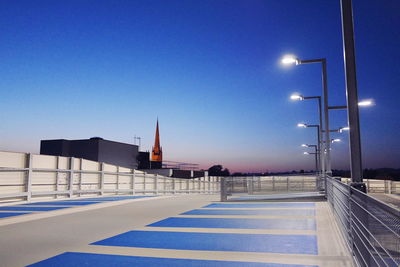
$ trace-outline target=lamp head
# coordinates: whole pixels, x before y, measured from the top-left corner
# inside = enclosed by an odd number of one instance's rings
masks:
[[[303,152],[304,155],[309,155],[311,153],[307,152]]]
[[[337,142],[341,142],[341,139],[332,139],[331,142],[333,143]]]
[[[300,64],[300,60],[295,57],[296,56],[291,55],[287,55],[283,57],[281,61],[282,63],[282,64],[286,65],[290,65],[294,64],[296,65]]]
[[[366,100],[362,100],[358,102],[358,106],[365,107],[374,105],[374,101],[371,99],[364,99]]]
[[[306,144],[302,144],[301,147],[308,147],[308,145]]]
[[[341,133],[344,131],[348,131],[351,129],[347,126],[345,127],[341,127],[339,130],[340,134]]]
[[[307,125],[303,123],[299,123],[298,122],[297,127],[301,127],[306,128],[307,126]]]
[[[304,97],[302,95],[298,94],[292,94],[290,97],[291,100],[304,100]]]

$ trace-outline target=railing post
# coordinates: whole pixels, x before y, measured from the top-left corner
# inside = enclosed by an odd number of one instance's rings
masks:
[[[30,201],[32,196],[32,155],[33,154],[29,153],[25,156],[27,156],[26,161],[26,168],[28,168],[26,175],[26,186],[25,190],[27,194],[26,199],[28,201]]]
[[[131,181],[131,185],[132,195],[136,194],[135,193],[135,171],[133,168],[132,172]]]
[[[143,193],[145,196],[146,192],[146,172],[144,172],[143,179]]]
[[[196,192],[201,193],[201,180],[199,177],[198,182],[198,191]]]
[[[80,192],[82,189],[82,158],[80,158],[79,161],[79,184],[78,186]],[[79,193],[78,195],[80,198],[81,194],[81,193]]]
[[[275,191],[275,176],[272,176],[272,191]]]
[[[172,184],[173,194],[175,194],[176,193],[176,189],[175,178],[172,178]]]
[[[100,194],[103,195],[104,195],[104,183],[105,185],[104,176],[104,164],[102,161],[100,164]]]
[[[289,193],[289,181],[290,177],[288,175],[287,177],[287,190]]]
[[[187,193],[190,194],[190,179],[188,179],[187,182]]]
[[[227,177],[220,177],[220,198],[221,202],[223,202],[227,201],[226,178]]]
[[[163,187],[164,191],[164,195],[167,194],[167,178],[168,177],[164,176],[163,183],[164,183]]]
[[[59,190],[59,181],[60,179],[59,174],[59,170],[58,172],[60,165],[60,157],[58,156],[55,158],[57,159],[56,164],[56,170],[57,168],[56,175],[56,182],[55,189],[57,193]],[[57,198],[60,196],[57,194],[56,193],[55,198]]]
[[[157,196],[158,192],[158,175],[156,172],[154,180],[154,188],[155,186],[154,191]]]
[[[119,166],[117,166],[116,182],[116,192],[118,195],[119,191],[119,177],[120,179],[119,172]]]
[[[74,157],[70,157],[69,160],[70,158],[69,166],[70,170],[69,171],[69,198],[72,198],[73,194],[73,186],[74,170]]]

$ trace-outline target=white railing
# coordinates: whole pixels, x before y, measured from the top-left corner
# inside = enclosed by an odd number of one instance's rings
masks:
[[[365,183],[367,190],[368,193],[377,193],[396,194],[400,194],[400,181],[385,180],[369,179],[363,179],[364,184]],[[342,182],[347,184],[351,183],[351,179],[349,178],[341,178]]]
[[[236,194],[245,194],[249,195],[268,194],[275,192],[316,192],[320,190],[321,183],[321,179],[314,175],[288,175],[284,176],[255,176],[233,177],[221,177],[221,201],[227,201],[229,196]]]
[[[219,193],[219,177],[203,177],[191,179],[184,179],[168,177],[155,174],[150,174],[140,171],[108,164],[76,158],[30,154],[26,153],[4,152],[0,151],[0,202],[55,198],[68,198],[95,195],[118,194],[160,194]]]

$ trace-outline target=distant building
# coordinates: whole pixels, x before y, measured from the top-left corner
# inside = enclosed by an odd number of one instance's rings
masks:
[[[99,137],[92,137],[94,138],[79,140],[67,140],[63,139],[51,140],[41,140],[40,154],[60,156],[81,158],[94,161],[106,163],[128,168],[135,169],[141,168],[145,169],[150,166],[149,157],[149,152],[138,152],[138,146],[129,144],[106,140]]]
[[[163,165],[163,155],[160,143],[159,124],[157,119],[155,138],[155,142],[151,154],[151,161],[150,158],[150,152],[140,152],[137,145],[122,143],[108,140],[98,137],[94,137],[89,139],[75,140],[58,139],[54,140],[41,140],[40,154],[49,155],[71,157],[81,158],[89,160],[111,164],[132,169],[139,169],[149,173],[157,174],[170,177],[185,178],[189,179],[198,177],[207,176],[207,172],[196,170],[199,165],[180,162],[166,162]]]

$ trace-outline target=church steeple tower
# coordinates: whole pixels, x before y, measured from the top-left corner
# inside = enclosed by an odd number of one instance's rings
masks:
[[[162,147],[160,146],[159,129],[158,118],[157,120],[156,131],[155,138],[155,142],[152,151],[152,155],[151,160],[154,161],[158,162],[162,162]]]

